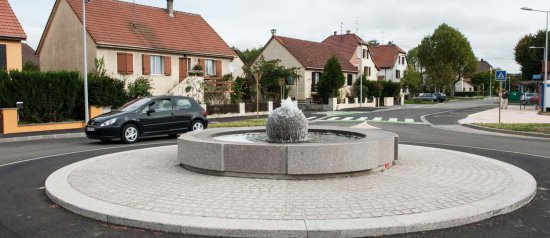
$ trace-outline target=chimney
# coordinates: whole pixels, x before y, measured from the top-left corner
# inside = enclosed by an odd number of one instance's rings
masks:
[[[271,32],[272,36],[276,36],[277,30],[276,29],[272,29]]]
[[[169,16],[173,18],[174,16],[173,4],[174,0],[167,0],[167,9],[166,9]]]
[[[334,31],[334,36],[336,36],[337,35],[337,31]]]
[[[346,30],[346,34],[349,35],[351,34],[351,30]]]

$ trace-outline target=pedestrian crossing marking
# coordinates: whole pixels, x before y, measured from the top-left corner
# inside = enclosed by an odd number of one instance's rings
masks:
[[[372,120],[374,121],[381,121],[382,119],[382,117],[377,117]]]
[[[410,123],[414,123],[414,119],[405,119],[405,122]]]
[[[315,121],[322,122],[320,121],[343,122],[358,121],[365,122],[363,121],[372,122],[379,122],[396,123],[417,124],[425,124],[421,122],[416,122],[415,119],[407,118],[388,118],[384,119],[383,117],[376,117],[370,120],[367,119],[370,117],[332,117],[328,116],[330,117],[311,117],[307,118],[309,122],[310,121],[315,122]]]
[[[347,117],[341,120],[345,121],[348,121],[353,119],[353,117]]]
[[[334,117],[327,119],[327,121],[332,121],[337,120],[341,117]]]
[[[398,120],[398,118],[391,118],[387,121],[393,122],[397,122]]]
[[[356,120],[360,121],[364,121],[368,119],[368,117],[361,117]]]

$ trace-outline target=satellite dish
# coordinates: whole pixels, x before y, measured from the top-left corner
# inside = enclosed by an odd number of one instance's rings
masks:
[[[237,67],[235,63],[236,62],[231,62],[229,65],[229,69],[231,73],[235,73],[237,69]]]

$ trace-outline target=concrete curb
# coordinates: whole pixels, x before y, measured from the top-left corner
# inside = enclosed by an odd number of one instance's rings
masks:
[[[86,137],[85,133],[67,133],[63,134],[59,134],[41,135],[26,136],[7,138],[0,138],[0,143],[20,142],[25,141],[45,140],[48,139],[60,139],[75,138],[79,138]]]
[[[74,189],[69,182],[69,176],[76,169],[95,163],[114,155],[101,156],[75,163],[58,170],[48,177],[45,183],[47,196],[61,206],[77,214],[102,221],[124,225],[168,232],[210,236],[241,237],[359,237],[396,234],[440,229],[458,226],[476,222],[492,217],[508,213],[517,209],[530,202],[536,194],[536,181],[530,174],[519,168],[512,165],[485,157],[460,152],[416,146],[411,146],[423,151],[432,150],[438,150],[453,156],[462,156],[481,160],[503,169],[510,173],[513,182],[504,190],[489,197],[475,202],[455,207],[427,212],[412,214],[351,219],[313,220],[304,219],[294,220],[270,220],[236,219],[192,216],[148,211],[109,203],[83,194]],[[132,153],[139,153],[144,150],[137,150]],[[161,147],[165,149],[170,147]]]
[[[474,129],[492,132],[502,133],[504,134],[517,135],[534,137],[543,138],[550,138],[550,134],[537,133],[533,132],[526,132],[507,130],[503,129],[491,128],[475,125],[473,124],[461,124],[461,125]]]

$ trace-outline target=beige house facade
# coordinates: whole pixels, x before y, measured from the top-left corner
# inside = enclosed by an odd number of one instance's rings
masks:
[[[203,80],[215,83],[227,74],[240,76],[243,63],[237,55],[209,25],[200,15],[176,11],[173,10],[173,0],[167,0],[167,8],[165,9],[135,4],[137,15],[133,19],[132,3],[107,0],[95,0],[86,5],[87,27],[87,55],[88,71],[95,70],[94,59],[101,59],[109,75],[123,79],[128,83],[142,77],[149,79],[153,87],[153,95],[174,94],[186,94],[180,90],[173,90],[188,79],[193,68],[200,64],[200,76]],[[42,70],[75,70],[84,73],[82,7],[82,0],[57,0],[51,14],[37,50]]]
[[[0,70],[21,70],[23,62],[22,55],[22,41],[26,40],[27,37],[16,16],[7,0],[0,0]]]

